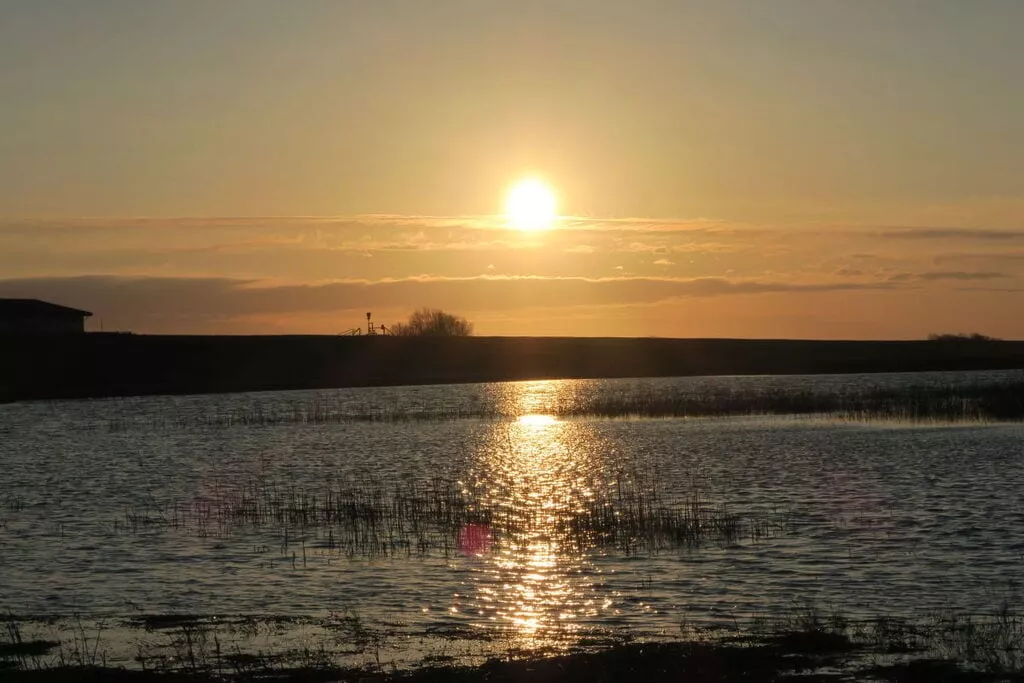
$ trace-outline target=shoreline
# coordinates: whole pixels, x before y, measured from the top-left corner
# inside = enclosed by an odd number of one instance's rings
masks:
[[[950,617],[926,623],[886,617],[857,624],[838,614],[820,615],[810,611],[771,627],[691,634],[654,640],[634,640],[552,649],[510,649],[485,656],[459,652],[459,648],[435,642],[436,652],[415,663],[398,664],[381,646],[389,636],[358,627],[354,630],[341,624],[330,639],[332,646],[309,644],[276,650],[241,648],[219,638],[213,622],[195,617],[150,616],[138,618],[145,634],[132,666],[109,662],[100,634],[80,625],[71,642],[21,639],[18,622],[8,619],[8,637],[0,639],[0,679],[41,682],[98,680],[141,681],[357,681],[427,683],[446,681],[509,683],[528,680],[561,683],[646,679],[653,681],[828,681],[869,679],[895,681],[1024,681],[1020,664],[1021,620],[1015,615],[1002,614],[976,621],[968,617]]]
[[[172,336],[90,333],[70,336],[0,337],[0,403],[27,400],[194,394],[559,379],[740,375],[794,375],[1024,369],[1024,341],[834,341],[800,340],[529,337],[476,337],[454,338],[303,336]]]

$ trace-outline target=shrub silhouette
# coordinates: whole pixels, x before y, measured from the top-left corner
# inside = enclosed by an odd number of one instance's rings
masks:
[[[393,334],[401,336],[428,336],[459,337],[472,335],[473,325],[466,318],[449,313],[439,309],[421,308],[413,312],[406,322],[397,324],[392,328]]]
[[[936,342],[955,342],[959,343],[968,342],[988,342],[1001,341],[997,338],[978,333],[966,334],[954,334],[948,333],[940,334],[934,333],[929,335],[926,340]]]

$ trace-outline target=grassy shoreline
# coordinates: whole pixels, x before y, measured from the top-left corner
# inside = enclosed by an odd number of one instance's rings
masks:
[[[0,643],[0,680],[48,683],[66,681],[326,681],[431,683],[438,681],[509,683],[516,681],[564,682],[640,680],[661,681],[831,681],[868,679],[890,681],[1024,681],[1024,619],[1005,612],[983,619],[951,615],[915,621],[886,618],[856,622],[835,614],[826,617],[810,609],[725,635],[710,636],[694,632],[689,639],[640,642],[549,652],[511,650],[469,666],[452,657],[432,656],[411,667],[399,667],[378,658],[361,665],[339,665],[325,650],[286,654],[259,652],[250,654],[212,649],[199,620],[155,618],[148,631],[165,630],[177,645],[174,658],[138,656],[137,667],[109,666],[94,651],[61,651],[59,658],[45,654],[59,645],[51,642],[12,642],[10,624],[7,639]],[[346,634],[346,645],[372,649],[372,638],[361,642],[356,632]]]

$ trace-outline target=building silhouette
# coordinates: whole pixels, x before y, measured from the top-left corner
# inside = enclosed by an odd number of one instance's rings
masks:
[[[85,332],[85,318],[92,316],[91,312],[72,308],[35,299],[0,299],[0,335],[81,334]]]

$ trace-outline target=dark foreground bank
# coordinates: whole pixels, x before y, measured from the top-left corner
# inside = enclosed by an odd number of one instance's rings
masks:
[[[816,683],[862,680],[914,683],[928,681],[975,683],[1002,681],[1024,681],[1024,673],[1010,670],[991,671],[964,665],[954,660],[938,658],[904,658],[897,652],[864,652],[848,640],[823,633],[796,633],[757,643],[716,644],[700,643],[633,644],[594,653],[579,653],[536,659],[491,661],[478,667],[426,667],[406,672],[387,672],[381,667],[350,669],[319,667],[282,668],[269,661],[253,660],[217,668],[168,671],[114,669],[100,666],[60,666],[49,668],[0,670],[0,678],[11,682],[58,683],[112,682],[125,683],[243,681],[389,683],[615,683],[628,681],[709,683],[798,681]]]
[[[498,381],[555,378],[594,378],[751,374],[801,374],[1002,369],[1024,368],[1024,342],[982,341],[848,341],[490,337],[444,338],[301,336],[162,336],[107,334],[0,338],[0,401],[163,394],[175,394]]]

